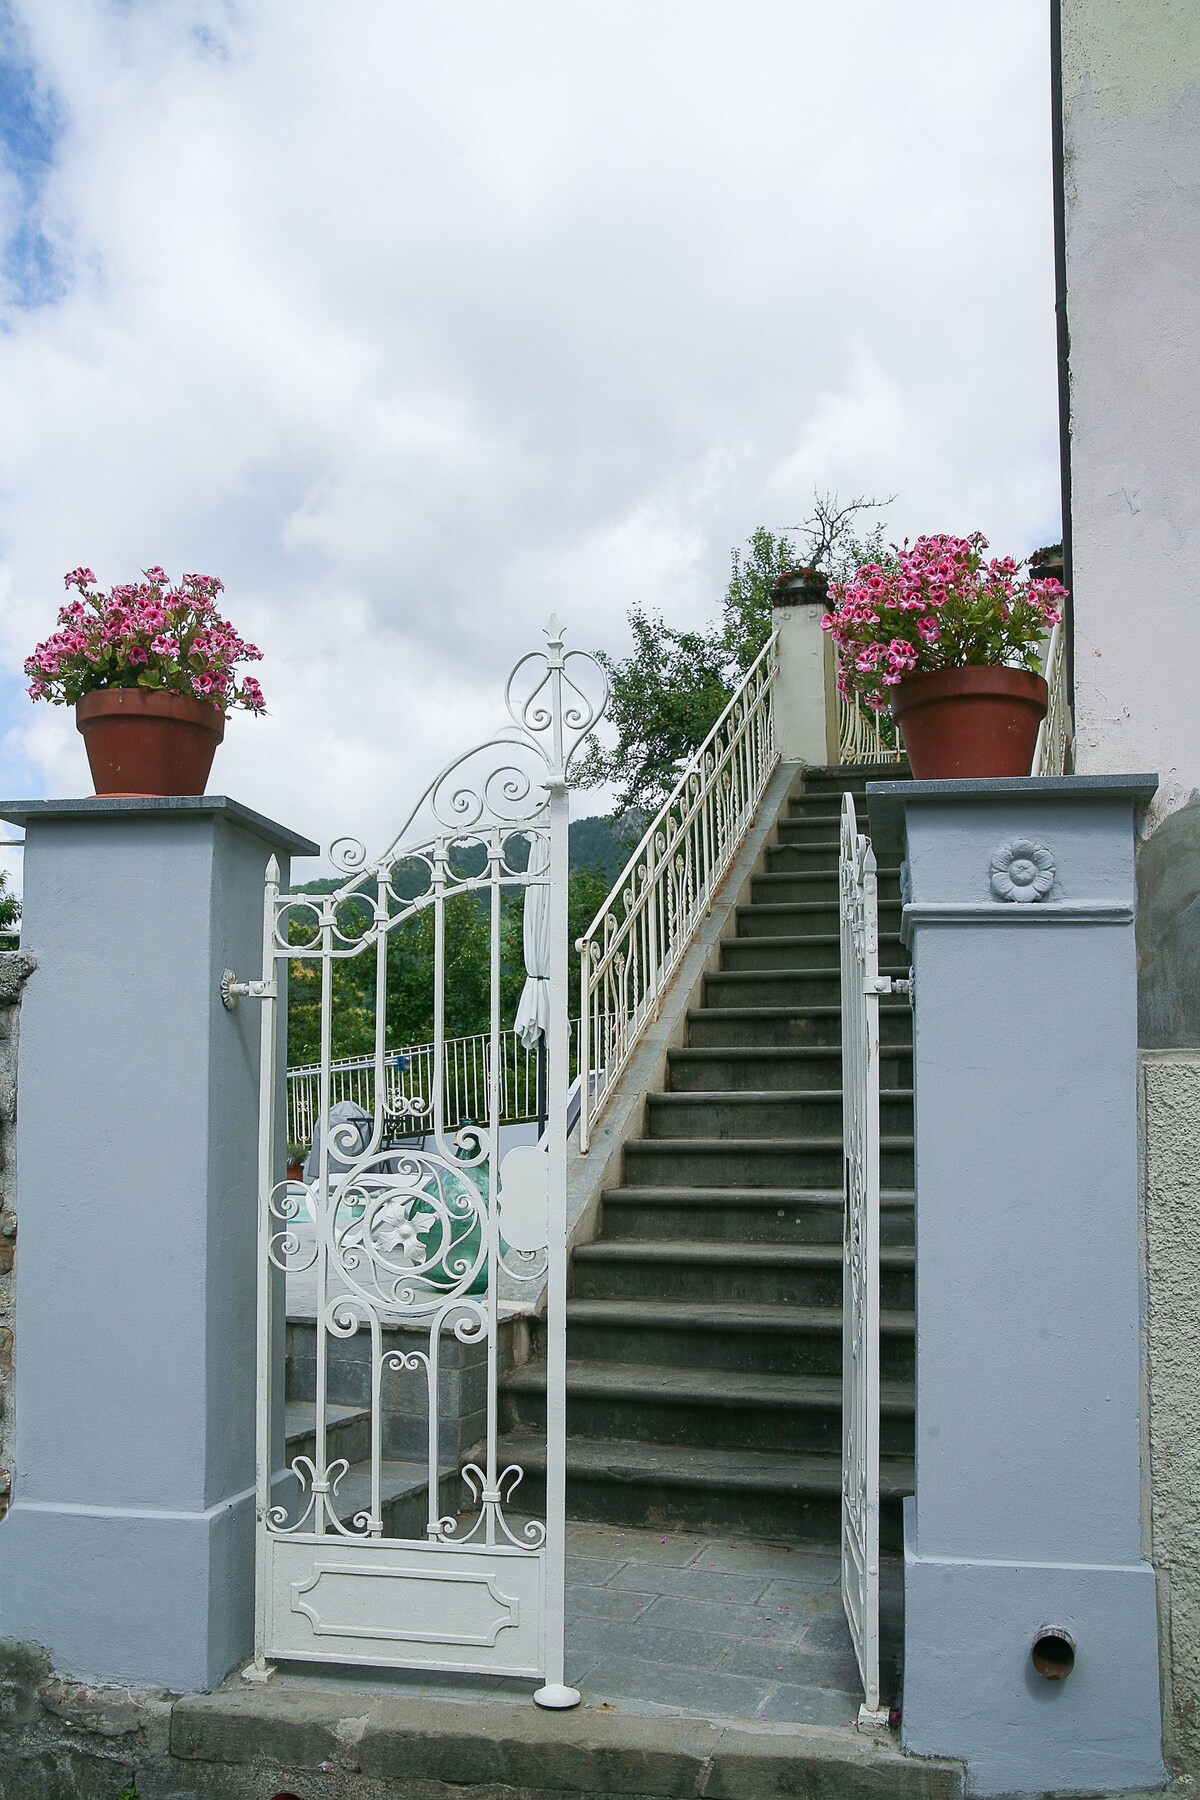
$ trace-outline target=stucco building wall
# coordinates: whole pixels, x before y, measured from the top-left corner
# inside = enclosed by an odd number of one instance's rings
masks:
[[[1146,1330],[1147,1413],[1151,1479],[1150,1531],[1152,1556],[1157,1572],[1163,1671],[1165,1755],[1173,1767],[1200,1774],[1200,1434],[1196,1421],[1196,1397],[1200,1380],[1200,1313],[1195,1248],[1200,1232],[1200,1155],[1196,1127],[1200,1111],[1200,1053],[1143,1052],[1142,1069],[1145,1193],[1144,1226],[1147,1273]]]

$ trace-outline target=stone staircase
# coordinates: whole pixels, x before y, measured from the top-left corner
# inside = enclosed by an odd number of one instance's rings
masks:
[[[644,1136],[625,1145],[623,1185],[604,1194],[600,1235],[574,1251],[568,1317],[568,1517],[619,1524],[726,1530],[793,1540],[835,1542],[841,1529],[842,1177],[838,857],[841,792],[899,772],[889,768],[806,770],[802,791],[786,801],[761,873],[688,1020],[687,1046],[670,1052],[666,1091],[648,1096]],[[900,1498],[913,1489],[913,1180],[911,1016],[906,997],[881,1002],[882,1254],[882,1475],[884,1544],[900,1545]],[[537,1513],[544,1492],[545,1346],[535,1336],[534,1357],[503,1377],[500,1458],[525,1468],[523,1508]],[[908,963],[899,941],[899,869],[880,867],[881,970],[901,974]]]

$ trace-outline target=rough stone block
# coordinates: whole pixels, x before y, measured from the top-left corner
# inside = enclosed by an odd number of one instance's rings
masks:
[[[185,1761],[244,1763],[257,1761],[311,1770],[325,1764],[357,1768],[356,1750],[337,1735],[342,1715],[350,1715],[361,1708],[361,1697],[276,1689],[260,1692],[229,1689],[210,1695],[190,1695],[177,1702],[172,1711],[170,1734],[171,1755]]]
[[[97,1688],[52,1679],[43,1685],[39,1694],[41,1705],[70,1725],[105,1738],[120,1738],[142,1730],[146,1720],[145,1707],[139,1695],[128,1689]]]
[[[0,1640],[0,1728],[10,1728],[27,1724],[37,1717],[39,1690],[50,1674],[50,1660],[47,1654],[37,1646],[9,1639]]]
[[[361,1770],[397,1782],[432,1780],[475,1789],[482,1785],[565,1794],[660,1795],[670,1800],[696,1792],[700,1746],[711,1737],[710,1729],[701,1722],[595,1713],[584,1716],[537,1714],[532,1707],[439,1705],[435,1724],[418,1702],[388,1700],[375,1709],[360,1749]]]

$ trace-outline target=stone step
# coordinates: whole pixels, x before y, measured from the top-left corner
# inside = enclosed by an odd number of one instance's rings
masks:
[[[819,848],[794,835],[766,848],[765,853],[765,873],[809,873],[827,876],[836,875],[839,861],[838,848],[820,840],[823,847]],[[899,887],[899,863],[889,862],[877,869],[881,891],[896,893]]]
[[[378,1385],[382,1456],[391,1461],[421,1460],[428,1452],[428,1389],[426,1369],[422,1360],[405,1366],[405,1358],[422,1358],[429,1350],[430,1320],[405,1323],[384,1319],[381,1328],[382,1367]],[[438,1408],[444,1458],[451,1462],[464,1443],[475,1441],[484,1426],[487,1401],[487,1345],[483,1340],[461,1341],[450,1328],[441,1331]],[[327,1333],[324,1345],[326,1392],[331,1405],[363,1411],[371,1406],[374,1384],[370,1331],[365,1326],[345,1336]],[[313,1405],[317,1384],[317,1329],[314,1317],[292,1316],[286,1326],[286,1399]],[[522,1318],[502,1318],[498,1332],[497,1353],[502,1370],[524,1357],[527,1328]]]
[[[381,1516],[384,1537],[425,1539],[428,1516],[428,1463],[412,1461],[384,1461],[380,1469]],[[370,1462],[363,1461],[352,1466],[339,1484],[336,1497],[338,1516],[349,1527],[356,1518],[369,1513],[372,1499]],[[439,1518],[454,1513],[466,1497],[458,1468],[444,1467],[439,1472]]]
[[[807,798],[829,794],[840,804],[842,792],[851,791],[857,796],[865,795],[866,785],[870,782],[911,779],[911,773],[906,760],[889,760],[847,764],[811,765],[805,768],[803,779],[803,793]]]
[[[842,1090],[803,1089],[799,1090],[770,1089],[755,1091],[675,1091],[647,1095],[644,1135],[649,1138],[768,1138],[838,1136],[839,1144],[843,1121]],[[880,1122],[883,1135],[911,1134],[913,1127],[913,1097],[911,1087],[880,1092]]]
[[[806,844],[809,848],[829,850],[836,856],[840,853],[840,820],[836,823],[831,822],[827,833],[821,837],[809,829],[808,821],[805,817],[789,816],[778,819],[776,830],[776,840],[780,845],[792,842]]]
[[[842,1071],[840,1047],[759,1044],[753,1043],[739,1046],[689,1047],[669,1051],[667,1062],[667,1085],[672,1093],[707,1093],[776,1090],[822,1090],[840,1093]],[[880,1055],[880,1082],[884,1088],[911,1088],[912,1058],[910,1049],[888,1046]]]
[[[567,1511],[573,1519],[666,1529],[717,1529],[793,1542],[837,1543],[840,1528],[841,1462],[839,1455],[711,1450],[569,1436],[567,1447]],[[545,1444],[537,1433],[511,1432],[500,1437],[497,1453],[526,1472],[521,1491],[524,1506],[535,1515],[544,1504]],[[900,1501],[914,1489],[910,1458],[881,1458],[881,1544],[890,1550],[902,1547]]]
[[[710,985],[719,998],[687,1014],[689,1048],[799,1046],[830,1048],[841,1043],[841,1005],[830,1001],[788,1004],[787,995],[779,996],[780,987],[790,992],[798,982],[795,976],[769,978],[758,974],[706,976],[706,993]],[[880,1001],[880,1032],[882,1045],[912,1051],[912,1013],[906,996]]]
[[[777,842],[766,850],[768,870],[782,867],[826,872],[837,869],[840,855],[840,844],[836,833],[823,838],[808,830],[800,820],[784,820],[779,823]],[[899,865],[895,863],[884,865],[887,876],[898,879]]]
[[[814,934],[823,936],[838,925],[840,903],[836,897],[792,901],[769,901],[757,899],[736,908],[736,930],[738,937],[791,937],[805,938]],[[881,940],[885,935],[899,942],[900,899],[879,898],[878,913]]]
[[[776,1687],[775,1667],[786,1661],[782,1649],[750,1680],[715,1665],[743,1639],[738,1609],[729,1607],[703,1673],[671,1663],[686,1638],[650,1624],[648,1646],[616,1649],[610,1634],[599,1663],[595,1644],[604,1626],[583,1616],[568,1631],[567,1677],[584,1687],[586,1704],[573,1710],[538,1711],[529,1704],[530,1685],[438,1675],[372,1679],[368,1673],[295,1677],[284,1668],[269,1684],[227,1682],[214,1691],[169,1703],[174,1756],[160,1759],[140,1739],[123,1741],[136,1754],[142,1792],[184,1800],[266,1800],[283,1780],[312,1800],[502,1800],[609,1800],[625,1796],[818,1797],[831,1800],[961,1800],[967,1784],[963,1763],[904,1754],[893,1731],[857,1732],[853,1726],[860,1695],[848,1689],[840,1605],[823,1595],[815,1616],[832,1635],[814,1634],[823,1647],[788,1645],[788,1682],[822,1685]],[[644,1545],[638,1571],[656,1592],[665,1587],[653,1557],[663,1534],[635,1538],[589,1530],[567,1538],[588,1545],[597,1559],[623,1561]],[[30,1772],[10,1800],[46,1800],[69,1792],[50,1770],[51,1751],[26,1750],[15,1731],[8,1766]],[[111,1795],[132,1768],[100,1775],[101,1759],[80,1756],[84,1786],[69,1791]],[[784,1551],[763,1561],[784,1582],[797,1575]],[[885,1695],[899,1694],[891,1683],[890,1608],[885,1611]],[[35,1717],[40,1672],[15,1693]],[[770,1693],[799,1696],[795,1708],[765,1705]],[[350,1760],[372,1775],[341,1771]]]
[[[706,1009],[742,1006],[806,1009],[812,1007],[831,1008],[840,1015],[840,975],[837,964],[824,968],[724,968],[705,975],[703,987],[703,1004]],[[911,1009],[906,995],[885,996],[881,1001],[881,1032],[885,1011],[907,1018],[907,1037],[911,1032]],[[897,959],[891,959],[894,972],[907,976],[907,966],[900,968]],[[840,1023],[828,1041],[840,1042]]]
[[[668,1053],[665,1091],[647,1096],[643,1137],[625,1142],[623,1184],[603,1193],[599,1237],[573,1252],[567,1328],[568,1506],[574,1516],[617,1524],[703,1528],[836,1543],[840,1534],[843,1250],[839,855],[841,791],[876,771],[831,769],[789,802],[772,845],[702,990],[704,1004],[688,1011],[686,1043]],[[882,1144],[881,1273],[885,1541],[900,1544],[899,1497],[911,1489],[914,1261],[912,1173],[911,1010],[905,995],[881,1001]],[[500,1454],[526,1468],[521,1507],[536,1512],[544,1489],[545,1327],[533,1325],[533,1358],[502,1380]],[[882,972],[905,976],[898,864],[879,872]]]
[[[751,903],[775,904],[795,902],[838,900],[839,878],[836,865],[824,870],[806,869],[773,869],[754,875],[751,884]],[[899,877],[880,880],[877,890],[881,903],[899,904],[901,897]],[[898,931],[898,924],[891,928]]]
[[[366,1407],[349,1407],[329,1403],[326,1407],[326,1461],[331,1462],[343,1458],[352,1465],[369,1456],[371,1435],[370,1409]],[[285,1404],[286,1465],[290,1467],[296,1457],[302,1456],[316,1462],[315,1402],[301,1399],[288,1399]]]
[[[715,1368],[761,1372],[840,1376],[842,1364],[842,1306],[794,1306],[743,1301],[711,1301],[573,1298],[568,1301],[568,1354],[587,1361]],[[914,1314],[886,1309],[881,1314],[881,1373],[890,1379],[912,1380],[914,1355]],[[544,1356],[544,1326],[534,1330],[535,1355]]]
[[[840,1307],[843,1295],[843,1253],[841,1243],[740,1243],[727,1240],[651,1240],[617,1241],[602,1239],[575,1248],[572,1261],[572,1292],[576,1298],[646,1299],[652,1304],[664,1298]],[[887,1246],[881,1250],[881,1294],[883,1306],[910,1312],[914,1305],[914,1254],[911,1246]]]
[[[385,1459],[380,1463],[379,1512],[384,1537],[424,1539],[428,1520],[428,1465],[426,1461]],[[369,1454],[350,1461],[348,1440],[337,1445],[333,1432],[327,1442],[327,1467],[331,1468],[344,1457],[351,1465],[339,1475],[334,1468],[332,1479],[337,1479],[332,1501],[338,1518],[348,1529],[362,1531],[356,1521],[370,1513],[373,1500],[372,1474]],[[457,1466],[443,1466],[439,1472],[439,1517],[454,1512],[466,1497]],[[289,1426],[288,1451],[289,1463],[298,1455],[314,1456],[311,1408],[307,1430],[301,1425]],[[294,1523],[309,1501],[306,1486],[298,1499],[290,1504],[287,1523]]]
[[[771,1138],[663,1137],[627,1141],[624,1151],[624,1179],[635,1185],[669,1185],[777,1187],[785,1186],[830,1187],[843,1178],[843,1149],[840,1131],[836,1136],[786,1136]],[[880,1149],[881,1181],[892,1187],[909,1187],[914,1183],[912,1135],[883,1136]]]
[[[726,1450],[735,1455],[745,1451],[813,1451],[840,1455],[842,1432],[842,1386],[840,1378],[571,1361],[567,1365],[567,1430],[571,1437]],[[502,1384],[502,1430],[545,1434],[546,1364],[538,1361],[512,1373]],[[913,1455],[914,1386],[909,1382],[881,1383],[880,1408],[881,1450],[886,1454]]]
[[[726,938],[721,945],[721,968],[727,972],[744,972],[758,969],[798,971],[838,970],[840,966],[840,935],[834,931],[803,935],[771,935]],[[881,931],[880,940],[880,973],[902,976],[907,974],[908,958],[899,948],[898,940],[890,943]]]
[[[795,1243],[825,1243],[842,1248],[844,1205],[840,1189],[759,1189],[622,1186],[602,1193],[604,1243],[663,1240]],[[913,1194],[899,1190],[885,1190],[881,1195],[881,1237],[885,1244],[913,1244]]]

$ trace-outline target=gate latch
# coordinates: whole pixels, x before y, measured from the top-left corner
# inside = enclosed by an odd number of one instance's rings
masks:
[[[233,970],[226,968],[221,976],[220,989],[222,1003],[227,1010],[233,1010],[241,996],[260,1000],[275,999],[279,996],[275,981],[262,980],[238,981]]]

